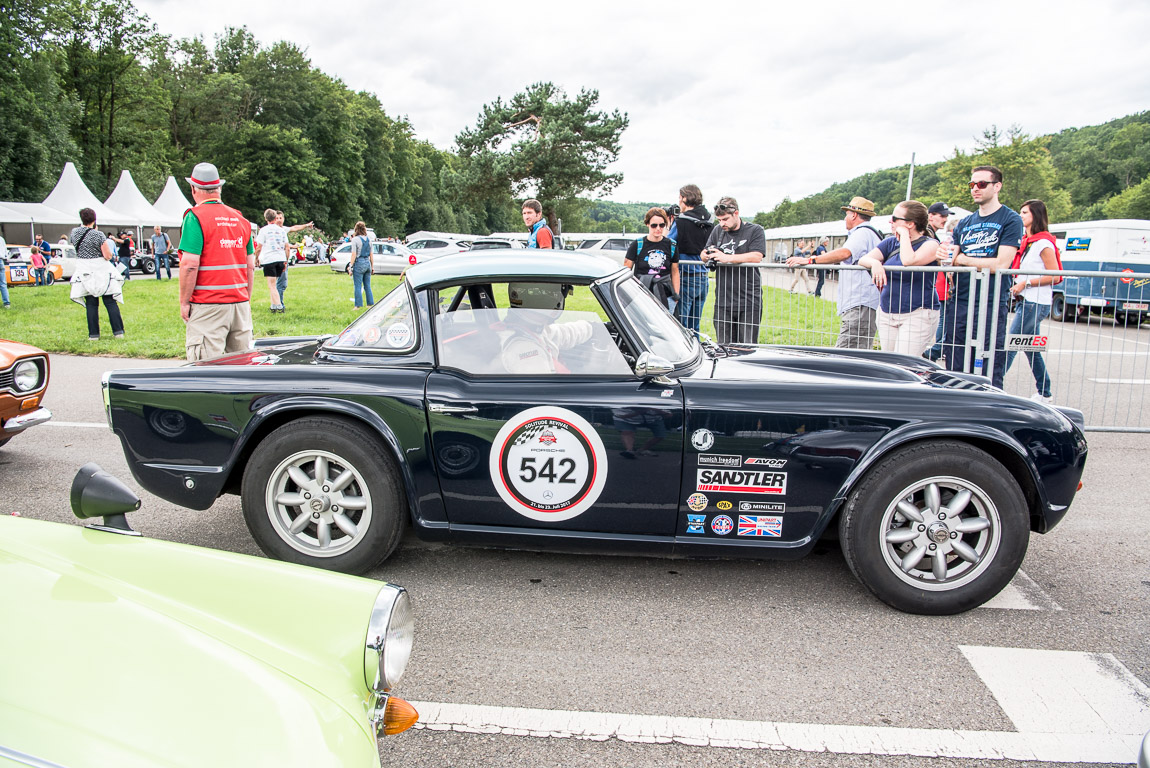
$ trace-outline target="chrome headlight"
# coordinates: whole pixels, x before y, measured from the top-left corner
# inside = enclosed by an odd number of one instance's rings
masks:
[[[402,587],[385,584],[379,592],[370,617],[365,650],[365,681],[370,689],[381,692],[391,691],[401,679],[411,654],[413,644],[414,624],[410,598]]]
[[[17,391],[22,393],[33,391],[41,385],[43,377],[42,367],[34,360],[26,360],[17,364],[14,370],[14,385]]]

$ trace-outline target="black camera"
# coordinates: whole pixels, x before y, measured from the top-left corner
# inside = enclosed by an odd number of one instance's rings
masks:
[[[670,204],[672,205],[665,206],[664,209],[669,216],[679,216],[681,212],[681,207],[677,204]]]

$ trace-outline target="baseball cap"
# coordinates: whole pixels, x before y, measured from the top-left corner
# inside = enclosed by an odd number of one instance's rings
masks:
[[[942,202],[935,202],[929,206],[928,211],[929,214],[941,214],[947,216],[951,215],[951,212],[946,204]]]

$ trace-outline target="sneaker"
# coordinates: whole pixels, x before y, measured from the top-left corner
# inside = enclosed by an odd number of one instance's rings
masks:
[[[1039,393],[1032,395],[1030,399],[1033,401],[1040,402],[1046,404],[1053,405],[1054,401],[1053,396],[1044,396]]]
[[[124,333],[118,333],[114,334],[114,339],[123,339],[124,337]]]
[[[10,303],[4,303],[3,306],[4,309],[10,309],[11,305]]]
[[[88,339],[90,341],[99,341],[101,337],[97,336],[89,336]]]
[[[627,459],[632,459],[632,460],[637,458],[635,453],[631,451],[625,450],[619,453],[620,456]]]

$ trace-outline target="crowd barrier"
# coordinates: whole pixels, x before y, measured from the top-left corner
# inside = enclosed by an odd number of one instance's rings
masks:
[[[1088,431],[1150,432],[1150,415],[1145,407],[1146,384],[1150,383],[1150,329],[1140,325],[1150,308],[1143,304],[1144,281],[1116,276],[1116,272],[1000,270],[994,274],[967,267],[886,267],[892,310],[902,306],[901,300],[936,291],[940,273],[953,282],[958,274],[969,274],[975,300],[960,304],[953,300],[937,302],[937,311],[890,312],[881,330],[849,326],[856,334],[843,343],[837,299],[852,280],[872,280],[868,270],[859,266],[824,265],[790,268],[784,264],[766,264],[722,265],[712,272],[701,330],[721,342],[883,348],[884,342],[895,351],[937,359],[946,353],[959,369],[993,378],[999,373],[1004,391],[1024,397],[1042,395],[1045,381],[1053,403],[1083,410]],[[1087,298],[1074,310],[1055,302],[1055,315],[1063,319],[1046,318],[1034,303],[1011,303],[1008,313],[983,311],[993,298],[1007,292],[1017,276],[1036,278],[1049,275],[1065,278],[1095,278],[1097,296]],[[939,346],[935,341],[944,328],[953,346]],[[814,296],[819,271],[825,274],[820,296]],[[716,323],[716,304],[721,310]]]

